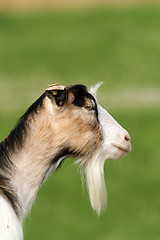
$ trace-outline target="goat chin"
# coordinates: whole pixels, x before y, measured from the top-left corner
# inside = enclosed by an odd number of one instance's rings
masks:
[[[85,160],[86,163],[82,168],[83,175],[85,175],[86,183],[89,195],[91,205],[93,209],[97,214],[98,215],[100,215],[101,211],[104,210],[105,210],[107,203],[107,196],[106,185],[104,175],[104,161],[97,156],[97,157],[94,156],[93,158],[86,161]]]

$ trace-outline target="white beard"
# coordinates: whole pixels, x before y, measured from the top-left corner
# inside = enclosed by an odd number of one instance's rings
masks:
[[[104,163],[105,161],[100,158],[99,154],[95,155],[97,156],[92,157],[92,159],[87,159],[87,161],[85,161],[85,165],[82,166],[82,171],[85,176],[86,180],[87,187],[89,195],[90,201],[92,207],[99,216],[102,210],[104,210],[107,204],[107,194],[105,181],[104,176]],[[82,163],[82,159],[80,162]],[[83,161],[84,163],[84,158]]]
[[[104,109],[98,104],[98,116],[101,129],[103,137],[103,141],[101,146],[94,153],[91,158],[87,157],[83,159],[79,159],[78,162],[82,169],[82,171],[85,176],[87,186],[90,200],[92,207],[99,216],[103,209],[104,210],[107,204],[107,196],[106,185],[104,177],[104,166],[105,160],[110,159],[117,160],[124,156],[128,152],[131,150],[130,137],[127,131],[117,123],[111,115]],[[102,84],[98,84],[95,88],[91,88],[91,92],[96,99],[96,94],[97,88]]]

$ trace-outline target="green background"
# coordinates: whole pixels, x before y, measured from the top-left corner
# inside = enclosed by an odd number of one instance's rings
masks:
[[[107,161],[105,165],[105,171],[108,194],[108,206],[106,211],[98,218],[91,209],[86,190],[81,185],[79,170],[73,165],[74,159],[67,159],[60,169],[43,186],[31,211],[24,224],[25,234],[25,240],[49,240],[53,239],[66,240],[144,240],[160,240],[160,149],[159,145],[160,125],[160,77],[160,7],[142,7],[129,8],[101,8],[89,10],[48,11],[44,12],[12,12],[0,13],[0,139],[7,135],[18,119],[32,102],[42,93],[49,84],[58,83],[67,85],[79,83],[91,86],[99,82],[104,82],[99,91],[99,101],[129,132],[132,138],[132,152],[119,161]]]

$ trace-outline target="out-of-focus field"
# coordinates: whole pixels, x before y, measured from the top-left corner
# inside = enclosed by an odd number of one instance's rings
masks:
[[[107,6],[114,6],[123,7],[127,5],[128,6],[134,6],[148,4],[148,5],[152,4],[160,6],[158,5],[160,4],[159,0],[75,0],[77,1],[71,0],[37,0],[9,0],[1,0],[0,3],[0,9],[5,10],[19,10],[40,9],[49,9],[47,8],[56,9],[60,9],[79,8],[90,8],[98,6],[106,7]]]
[[[67,240],[149,240],[159,240],[160,236],[160,149],[159,145],[160,121],[160,34],[160,9],[155,7],[132,8],[85,10],[30,13],[0,13],[0,140],[8,133],[20,116],[26,109],[44,90],[50,83],[74,84],[79,83],[91,86],[100,81],[105,81],[99,91],[99,102],[131,133],[133,149],[131,153],[119,161],[107,161],[105,167],[106,178],[108,193],[108,204],[107,211],[98,217],[91,211],[86,191],[81,186],[81,182],[78,170],[72,165],[73,159],[66,160],[59,171],[54,174],[42,188],[35,204],[25,223],[25,240],[50,240],[54,239]]]

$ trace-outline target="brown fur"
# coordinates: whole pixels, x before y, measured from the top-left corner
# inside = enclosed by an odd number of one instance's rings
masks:
[[[9,162],[10,167],[13,163],[13,168],[8,175],[8,182],[1,181],[5,188],[8,188],[8,193],[4,195],[12,195],[8,198],[18,215],[23,209],[23,213],[19,214],[23,217],[28,209],[30,208],[38,190],[43,182],[50,173],[55,169],[54,164],[62,157],[66,157],[69,155],[77,157],[91,157],[101,144],[103,139],[96,111],[91,109],[96,107],[96,103],[92,96],[88,94],[86,88],[82,86],[82,87],[71,86],[68,91],[68,95],[66,97],[66,89],[61,96],[61,92],[54,92],[53,97],[49,91],[48,95],[43,94],[38,103],[33,104],[22,118],[17,126],[8,137],[9,144],[6,151],[7,158],[3,158],[3,162]],[[6,174],[9,168],[4,167],[3,173]],[[18,207],[21,205],[22,209]],[[2,192],[1,187],[0,190]]]

